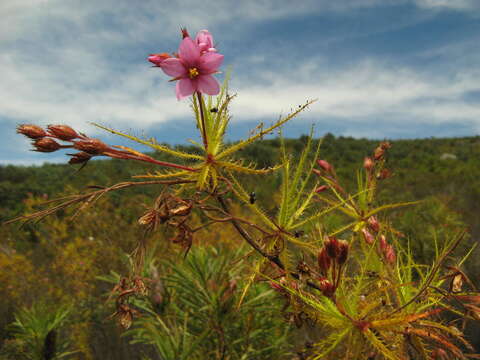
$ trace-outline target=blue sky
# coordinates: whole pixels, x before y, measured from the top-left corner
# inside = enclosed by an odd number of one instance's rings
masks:
[[[61,155],[30,152],[28,141],[15,134],[15,126],[22,123],[49,124],[68,124],[92,136],[100,137],[111,144],[126,143],[95,128],[88,122],[98,122],[124,131],[151,136],[168,143],[185,143],[188,138],[197,139],[191,117],[188,100],[176,101],[174,87],[160,69],[151,68],[145,59],[149,53],[176,51],[180,40],[179,28],[186,25],[192,35],[202,29],[209,29],[225,59],[223,69],[232,66],[231,92],[238,93],[231,110],[232,118],[229,139],[245,137],[260,120],[268,124],[308,99],[319,99],[312,107],[287,126],[287,135],[294,136],[307,133],[314,122],[317,136],[330,132],[336,135],[382,139],[458,136],[470,136],[480,134],[480,0],[305,0],[297,2],[278,0],[234,1],[205,1],[53,0],[1,0],[0,5],[0,145],[1,149],[0,164],[40,164],[46,161],[67,161]]]

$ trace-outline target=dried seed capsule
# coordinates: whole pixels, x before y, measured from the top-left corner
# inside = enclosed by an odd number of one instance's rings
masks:
[[[100,140],[92,138],[87,140],[82,140],[74,142],[74,148],[90,154],[95,155],[103,153],[103,152],[108,150],[108,146]]]
[[[48,128],[49,133],[57,138],[61,140],[68,141],[72,140],[78,137],[78,134],[75,130],[70,127],[66,125],[49,125]]]
[[[338,240],[338,250],[337,261],[339,265],[343,265],[346,261],[348,256],[349,246],[348,242],[344,240]]]
[[[80,153],[70,154],[66,154],[73,157],[69,160],[69,164],[79,164],[88,162],[91,158],[93,156],[85,152],[78,152]]]
[[[52,152],[56,151],[61,148],[61,145],[51,138],[43,137],[33,142],[33,146],[36,147],[34,151],[43,152]]]
[[[326,275],[331,265],[331,259],[328,255],[326,250],[324,246],[320,251],[317,258],[318,262],[319,269]]]
[[[44,137],[48,134],[40,127],[35,125],[24,124],[17,126],[17,133],[22,134],[30,138],[31,139],[39,139]]]
[[[338,255],[338,240],[334,237],[328,237],[324,242],[324,244],[326,251],[328,255],[331,259],[336,259]]]

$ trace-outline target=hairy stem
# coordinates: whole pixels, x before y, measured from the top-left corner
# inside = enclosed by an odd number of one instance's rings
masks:
[[[202,134],[203,142],[205,149],[205,151],[208,155],[208,141],[206,131],[203,103],[203,99],[201,94],[200,92],[196,92],[197,97],[199,104],[200,113],[201,121]]]

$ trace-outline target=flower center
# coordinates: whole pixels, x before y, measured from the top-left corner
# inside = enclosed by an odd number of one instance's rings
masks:
[[[194,68],[190,68],[188,72],[188,75],[190,79],[193,79],[199,75],[199,72],[197,68],[193,67]]]

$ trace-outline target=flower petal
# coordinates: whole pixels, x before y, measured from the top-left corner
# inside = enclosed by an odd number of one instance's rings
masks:
[[[163,61],[159,64],[160,68],[168,75],[174,77],[185,77],[187,74],[187,70],[185,66],[181,60],[177,58],[168,58]]]
[[[186,97],[191,95],[196,91],[196,87],[194,83],[191,79],[187,78],[183,78],[178,81],[176,85],[176,91],[177,99],[180,100]]]
[[[199,46],[201,52],[208,51],[208,49],[212,48],[214,47],[213,42],[213,38],[209,31],[207,30],[202,30],[198,32],[196,36],[195,41]]]
[[[180,44],[178,53],[180,58],[185,62],[187,66],[195,66],[195,65],[199,59],[200,55],[200,50],[198,46],[190,37],[185,37]]]
[[[209,95],[215,95],[219,93],[220,89],[219,84],[215,78],[211,75],[201,75],[197,77],[197,83],[198,91],[202,93],[205,93]]]
[[[199,69],[202,74],[211,74],[217,72],[219,68],[223,61],[224,57],[223,55],[213,52],[205,52],[200,58],[200,60],[198,65]]]

